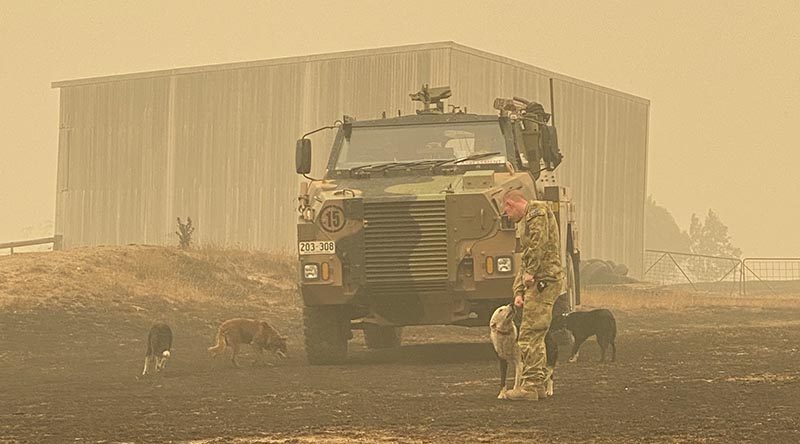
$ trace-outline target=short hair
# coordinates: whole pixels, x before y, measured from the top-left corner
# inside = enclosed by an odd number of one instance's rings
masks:
[[[502,201],[505,202],[509,200],[516,201],[527,201],[528,199],[523,193],[520,189],[510,189],[504,193],[502,197]]]

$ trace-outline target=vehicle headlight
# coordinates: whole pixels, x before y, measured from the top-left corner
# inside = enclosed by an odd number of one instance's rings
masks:
[[[305,279],[310,280],[314,279],[318,279],[319,275],[319,268],[317,264],[305,264],[303,270],[303,275]]]
[[[499,273],[507,273],[512,271],[512,261],[511,257],[498,257],[496,264],[497,264],[496,268]]]

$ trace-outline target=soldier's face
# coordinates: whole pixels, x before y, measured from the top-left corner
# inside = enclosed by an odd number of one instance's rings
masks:
[[[513,199],[505,199],[503,206],[503,212],[515,223],[520,221],[524,215],[525,211],[526,203],[524,202],[519,202]]]

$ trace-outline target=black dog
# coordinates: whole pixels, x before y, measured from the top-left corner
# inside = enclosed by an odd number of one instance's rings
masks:
[[[560,324],[572,333],[574,340],[571,356],[568,361],[575,362],[577,358],[579,348],[585,340],[592,336],[596,336],[597,341],[601,349],[601,355],[600,362],[604,362],[607,349],[610,344],[612,350],[611,361],[614,362],[616,357],[616,351],[615,340],[617,331],[616,326],[616,322],[612,312],[606,309],[596,309],[591,311],[581,312],[575,312],[564,314]]]
[[[151,360],[155,365],[155,371],[158,372],[165,367],[166,361],[170,356],[170,351],[172,343],[172,332],[169,326],[163,323],[153,324],[149,332],[147,342],[147,350],[142,375],[147,375]]]

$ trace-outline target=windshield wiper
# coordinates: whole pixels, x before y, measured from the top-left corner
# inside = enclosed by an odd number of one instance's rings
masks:
[[[489,152],[487,153],[478,153],[463,157],[454,159],[439,161],[432,166],[433,169],[443,166],[449,163],[457,164],[462,162],[484,158],[493,156],[501,154],[500,152]]]
[[[362,170],[373,166],[375,164],[365,164],[363,165],[362,165],[350,168],[349,171],[351,174],[360,172]]]
[[[451,163],[456,164],[471,160],[475,160],[501,154],[500,152],[489,152],[487,153],[477,153],[472,155],[459,158],[449,159],[444,160],[438,159],[429,159],[413,161],[395,161],[367,164],[354,167],[349,170],[351,175],[356,175],[369,169],[378,172],[383,172],[396,167],[414,167],[424,165],[429,165],[433,169]]]
[[[423,160],[411,161],[399,162],[395,162],[391,164],[387,165],[383,165],[379,171],[385,171],[393,168],[400,167],[404,167],[409,168],[418,166],[422,165],[433,164],[443,161],[440,159],[427,159]]]
[[[369,168],[378,168],[391,166],[396,164],[399,162],[391,161],[392,162],[387,162],[367,164],[354,167],[349,170],[351,175],[360,173],[364,171]],[[382,169],[378,171],[383,171]]]

